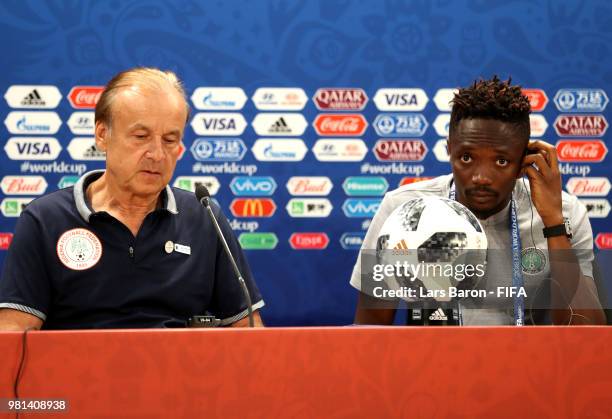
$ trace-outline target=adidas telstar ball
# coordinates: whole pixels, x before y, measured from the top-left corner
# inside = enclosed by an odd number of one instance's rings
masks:
[[[475,288],[484,274],[486,263],[487,238],[481,225],[476,216],[468,209],[457,201],[433,196],[413,199],[404,203],[394,210],[384,223],[378,237],[376,252],[378,263],[384,265],[394,265],[385,272],[394,272],[385,278],[387,286],[391,289],[414,289],[410,296],[405,294],[401,297],[409,301],[423,300],[450,301],[456,297],[462,297],[462,293],[456,292]]]

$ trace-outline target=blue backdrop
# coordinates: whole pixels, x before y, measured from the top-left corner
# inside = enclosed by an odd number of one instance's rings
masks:
[[[13,85],[55,85],[63,97],[56,108],[43,110],[57,113],[62,123],[57,134],[27,136],[56,138],[62,147],[55,166],[45,169],[50,160],[13,160],[8,147],[0,155],[0,176],[44,175],[48,193],[67,183],[79,172],[103,167],[103,161],[74,160],[67,149],[73,138],[88,138],[67,124],[75,109],[67,98],[74,86],[101,86],[117,71],[141,64],[175,70],[184,81],[190,95],[198,87],[240,87],[248,98],[242,109],[223,111],[241,113],[248,124],[243,133],[227,137],[242,139],[248,151],[233,167],[255,166],[257,176],[273,176],[278,187],[270,197],[278,208],[270,218],[233,217],[229,206],[236,197],[229,187],[236,173],[202,173],[196,155],[189,150],[197,138],[207,138],[188,126],[184,140],[186,150],[176,169],[176,176],[214,176],[220,185],[216,198],[230,219],[257,222],[256,232],[274,232],[279,242],[273,250],[247,250],[247,255],[267,304],[262,314],[269,325],[347,324],[352,321],[356,295],[348,282],[357,251],[349,248],[367,228],[367,217],[348,217],[341,207],[360,204],[341,187],[348,176],[383,176],[393,190],[405,176],[434,176],[449,172],[448,164],[434,155],[434,145],[445,136],[433,126],[441,111],[433,100],[439,89],[460,87],[481,76],[510,76],[526,88],[543,89],[549,101],[540,113],[548,125],[540,137],[555,144],[560,138],[553,127],[556,117],[579,110],[579,105],[567,101],[588,93],[586,108],[592,115],[610,117],[601,92],[608,92],[612,83],[612,6],[606,1],[462,0],[380,1],[352,0],[286,1],[272,0],[222,1],[38,1],[6,0],[0,3],[0,27],[2,67],[0,85],[3,94]],[[312,124],[319,112],[312,98],[320,87],[362,88],[369,98],[364,110],[355,110],[370,123],[361,137],[369,151],[361,162],[320,162],[311,149],[319,138]],[[303,88],[309,100],[300,112],[309,124],[300,138],[309,150],[298,162],[259,161],[250,149],[258,138],[272,138],[256,133],[251,123],[261,111],[250,98],[259,87]],[[373,150],[378,140],[391,135],[378,135],[374,125],[381,111],[373,100],[379,88],[421,88],[429,100],[422,111],[400,106],[398,118],[388,114],[384,121],[399,121],[403,115],[426,131],[421,135],[407,134],[403,138],[423,139],[429,151],[420,162],[421,155],[393,163],[379,161]],[[320,195],[334,206],[329,217],[292,218],[285,207],[293,197],[285,185],[291,176],[328,176],[334,185],[328,195]],[[571,161],[564,166],[564,185],[571,176],[610,177],[609,156],[603,162]],[[294,250],[288,240],[294,232],[324,232],[330,240],[325,250]],[[591,196],[595,218],[591,219],[595,235],[612,231],[606,208],[606,195]],[[9,132],[11,120],[0,127],[2,148],[24,136]],[[0,103],[3,120],[12,112],[43,112],[37,109],[20,109],[8,99]],[[0,215],[0,232],[12,233],[16,217]],[[7,188],[1,196],[6,213],[14,197]],[[30,94],[20,90],[10,95],[14,101]],[[344,233],[357,233],[354,240],[340,241]],[[602,247],[610,247],[609,235],[600,236]],[[553,100],[560,89],[576,89],[562,92],[559,106]],[[407,174],[384,173],[400,166]],[[412,98],[416,108],[425,102],[421,96]],[[609,139],[596,133],[588,138]],[[373,201],[365,201],[360,208],[368,208]],[[1,266],[7,251],[0,251]],[[220,167],[224,163],[207,162]]]

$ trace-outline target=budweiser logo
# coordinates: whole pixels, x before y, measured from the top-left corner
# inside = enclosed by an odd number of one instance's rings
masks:
[[[320,135],[359,136],[365,132],[367,125],[365,118],[359,114],[342,115],[321,114],[316,117],[314,124],[316,132]]]
[[[568,180],[568,182],[566,186],[569,193],[580,196],[605,196],[609,193],[611,185],[607,177],[587,177],[583,178],[579,177],[573,177]]]
[[[294,186],[294,193],[298,194],[305,193],[322,193],[326,190],[325,183],[314,183],[308,180],[303,180],[297,182]]]
[[[41,176],[5,176],[2,180],[1,184],[2,190],[5,195],[38,195],[44,193],[48,185],[45,179]]]
[[[69,101],[74,108],[78,108],[80,109],[85,108],[94,109],[105,87],[99,86],[77,86],[72,88],[68,96]]]
[[[608,151],[603,141],[599,140],[585,141],[581,141],[561,140],[556,144],[559,161],[594,162],[602,162]]]
[[[323,196],[329,194],[333,186],[331,180],[327,177],[291,177],[287,183],[287,188],[290,194],[295,195],[316,195]]]

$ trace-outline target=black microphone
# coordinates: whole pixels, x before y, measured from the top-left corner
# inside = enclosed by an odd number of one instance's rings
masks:
[[[216,232],[219,239],[220,240],[231,263],[237,278],[243,291],[247,306],[249,321],[249,327],[254,327],[254,322],[251,299],[249,291],[226,241],[216,218],[210,206],[210,194],[206,186],[197,183],[195,190],[195,195],[198,200],[207,210],[215,227]]]

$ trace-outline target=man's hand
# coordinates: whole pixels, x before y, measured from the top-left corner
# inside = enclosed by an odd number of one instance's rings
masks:
[[[41,319],[33,315],[17,310],[5,308],[6,309],[0,309],[0,331],[23,331],[27,329],[40,329],[43,323]]]
[[[562,190],[561,175],[559,170],[556,150],[554,146],[541,140],[533,141],[528,144],[528,150],[535,151],[535,153],[526,155],[523,161],[524,172],[528,177],[531,188],[531,194],[532,202],[546,227],[563,224],[562,205]]]

